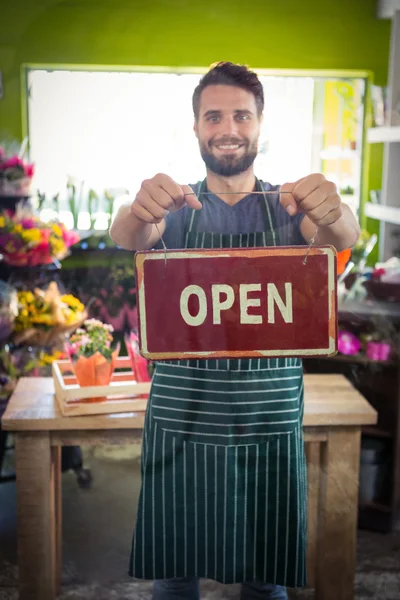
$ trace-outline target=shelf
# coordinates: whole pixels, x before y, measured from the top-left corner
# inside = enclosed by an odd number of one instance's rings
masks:
[[[348,320],[349,318],[368,319],[374,316],[379,316],[391,318],[398,320],[400,319],[400,308],[399,303],[391,302],[383,302],[375,300],[376,301],[362,302],[339,302],[338,313],[339,320]]]
[[[390,432],[385,430],[379,429],[378,427],[372,426],[363,426],[362,429],[362,433],[370,437],[373,437],[389,439],[393,439],[393,433]]]
[[[397,366],[398,362],[394,360],[379,361],[370,359],[366,356],[362,355],[349,355],[338,354],[326,358],[326,360],[331,360],[339,362],[358,364],[369,366],[369,365],[390,366]]]
[[[365,203],[365,213],[368,217],[394,224],[400,225],[400,208],[371,203]]]
[[[377,127],[368,129],[367,136],[368,143],[398,142],[400,142],[400,126],[384,126],[382,127]]]

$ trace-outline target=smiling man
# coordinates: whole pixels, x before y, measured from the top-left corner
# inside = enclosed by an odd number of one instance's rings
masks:
[[[142,486],[132,550],[130,573],[137,578],[154,579],[153,600],[199,599],[199,578],[209,578],[225,583],[242,583],[241,600],[287,599],[286,587],[303,587],[306,582],[306,479],[302,428],[303,408],[303,375],[301,359],[296,358],[277,359],[198,360],[165,361],[156,365],[146,417],[142,457]],[[353,246],[357,239],[359,227],[350,209],[342,203],[334,184],[320,174],[308,175],[296,182],[274,186],[255,177],[253,166],[257,153],[264,103],[263,88],[255,73],[243,66],[225,62],[217,64],[202,78],[193,95],[194,129],[207,173],[206,180],[192,186],[178,184],[164,173],[143,182],[135,197],[118,212],[110,230],[111,238],[120,245],[131,250],[159,247],[161,234],[168,248],[220,248],[308,244],[314,235],[318,244],[332,244],[339,250]]]

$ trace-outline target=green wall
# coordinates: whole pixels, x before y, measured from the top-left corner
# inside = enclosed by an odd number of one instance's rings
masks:
[[[20,0],[12,5],[10,0],[0,0],[0,68],[3,72],[4,96],[0,103],[0,130],[7,129],[13,137],[21,138],[20,67],[25,62],[122,65],[187,66],[206,66],[218,60],[229,60],[245,63],[257,68],[317,69],[350,69],[371,70],[375,75],[377,83],[385,84],[387,75],[390,22],[375,19],[376,0],[203,0]]]
[[[140,0],[20,0],[12,6],[10,0],[0,0],[0,69],[3,73],[4,97],[0,101],[0,138],[2,131],[18,139],[22,138],[20,70],[23,63],[54,63],[108,65],[133,65],[204,67],[219,60],[230,60],[247,64],[255,68],[362,70],[371,71],[377,85],[386,85],[391,21],[376,19],[376,0]],[[381,149],[373,150],[365,180],[371,188],[379,188],[381,173]]]

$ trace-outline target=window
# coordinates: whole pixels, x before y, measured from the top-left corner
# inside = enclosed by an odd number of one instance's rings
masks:
[[[71,226],[66,187],[68,175],[81,182],[82,192],[78,225],[82,228],[89,228],[88,193],[91,188],[103,199],[106,188],[118,197],[126,189],[132,194],[139,188],[142,180],[164,171],[180,183],[195,183],[206,175],[193,131],[192,93],[202,74],[119,71],[100,71],[35,68],[27,70],[28,98],[28,132],[30,143],[30,157],[36,164],[35,187],[49,198],[58,193],[61,217]],[[259,74],[265,91],[265,112],[260,144],[260,151],[255,164],[257,175],[262,179],[276,184],[295,180],[310,172],[323,171],[351,193],[355,210],[358,205],[360,178],[362,121],[363,117],[363,79],[344,79],[342,85],[347,90],[337,108],[328,83],[340,90],[340,81],[298,76]],[[343,131],[346,124],[346,110],[352,112],[349,118],[354,125],[355,148],[347,146]],[[107,227],[104,202],[98,206],[96,228]]]

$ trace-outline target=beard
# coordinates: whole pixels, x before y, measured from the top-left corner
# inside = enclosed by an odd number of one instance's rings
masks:
[[[210,151],[210,147],[215,143],[211,141],[208,144],[199,142],[201,156],[207,168],[212,172],[220,176],[229,177],[237,175],[246,171],[253,164],[258,153],[256,141],[251,144],[247,142],[245,147],[245,151],[242,155],[238,157],[234,154],[227,154],[218,158]],[[223,144],[232,144],[243,143],[243,140],[219,140],[218,143]]]

